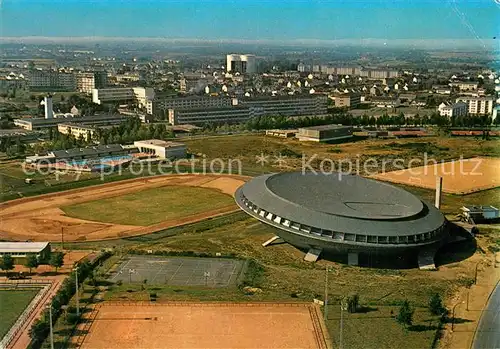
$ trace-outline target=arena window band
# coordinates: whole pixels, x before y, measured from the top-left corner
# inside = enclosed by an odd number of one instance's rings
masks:
[[[260,208],[249,200],[241,193],[242,202],[251,210],[259,216],[274,223],[282,225],[287,228],[289,228],[305,233],[325,238],[330,238],[335,241],[355,242],[369,244],[374,244],[405,245],[418,244],[436,241],[436,237],[441,236],[445,228],[445,224],[442,225],[437,229],[433,231],[420,234],[401,236],[383,236],[365,235],[339,232],[308,226],[276,215]]]

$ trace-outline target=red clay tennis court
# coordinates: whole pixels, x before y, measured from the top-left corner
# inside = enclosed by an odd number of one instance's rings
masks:
[[[312,304],[296,303],[277,304],[272,303],[151,303],[105,302],[95,308],[95,312],[87,334],[83,335],[81,348],[89,349],[164,348],[274,348],[290,348],[327,349],[332,347],[326,337],[327,333],[318,307]]]

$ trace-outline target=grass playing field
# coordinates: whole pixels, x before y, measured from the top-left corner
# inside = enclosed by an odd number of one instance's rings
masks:
[[[1,311],[0,322],[0,338],[2,338],[9,330],[26,307],[30,303],[33,298],[38,292],[38,290],[30,290],[16,291],[6,290],[4,291],[0,291],[0,307]]]
[[[63,211],[69,216],[82,219],[119,224],[145,226],[173,219],[179,219],[207,211],[234,205],[234,201],[232,197],[211,189],[183,186],[167,186],[159,188],[154,188],[136,192],[129,194],[62,207]]]

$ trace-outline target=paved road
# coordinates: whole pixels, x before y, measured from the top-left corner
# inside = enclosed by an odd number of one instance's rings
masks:
[[[479,323],[472,347],[474,349],[500,349],[500,284],[497,285],[491,296],[486,308],[483,313]]]

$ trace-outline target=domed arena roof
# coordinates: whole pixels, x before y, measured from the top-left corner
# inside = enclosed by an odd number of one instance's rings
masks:
[[[412,194],[402,189],[386,183],[354,175],[350,175],[292,172],[262,175],[251,180],[238,189],[236,193],[236,200],[239,206],[248,213],[265,222],[259,215],[263,211],[272,218],[272,223],[286,221],[293,222],[322,231],[329,231],[378,237],[412,236],[437,231],[444,225],[445,219],[441,212],[433,206],[421,200]]]

